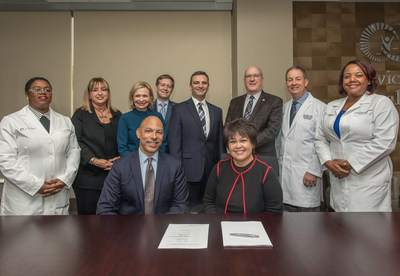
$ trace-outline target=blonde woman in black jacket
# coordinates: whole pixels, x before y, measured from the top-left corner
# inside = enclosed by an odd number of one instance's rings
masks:
[[[104,181],[112,167],[113,161],[119,158],[116,139],[118,122],[122,112],[111,106],[111,100],[110,89],[107,81],[102,78],[97,77],[90,80],[84,94],[84,104],[76,110],[72,118],[75,129],[78,142],[81,148],[81,156],[79,170],[73,186],[77,201],[78,214],[96,214],[97,203],[103,186]]]

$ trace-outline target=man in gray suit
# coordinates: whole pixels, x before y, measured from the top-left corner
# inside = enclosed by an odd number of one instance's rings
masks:
[[[228,111],[225,123],[229,122],[237,118],[245,118],[255,126],[258,132],[257,139],[257,143],[255,149],[255,153],[258,158],[268,163],[275,171],[278,175],[279,168],[276,156],[275,145],[275,140],[280,130],[282,119],[282,108],[283,102],[281,98],[264,92],[262,87],[264,82],[263,74],[260,68],[251,65],[245,72],[243,82],[247,92],[246,94],[235,98],[231,100]]]
[[[167,134],[172,110],[172,108],[176,103],[169,100],[174,88],[174,84],[175,84],[174,80],[171,76],[167,74],[163,74],[158,77],[156,81],[155,88],[157,94],[157,98],[153,105],[153,111],[160,112],[163,117],[165,124],[165,131]]]

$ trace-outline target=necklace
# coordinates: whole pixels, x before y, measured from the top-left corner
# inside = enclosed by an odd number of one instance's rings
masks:
[[[99,117],[100,119],[104,119],[108,118],[108,116],[103,114],[103,112],[108,108],[105,108],[101,111],[94,107],[94,109],[100,113]]]

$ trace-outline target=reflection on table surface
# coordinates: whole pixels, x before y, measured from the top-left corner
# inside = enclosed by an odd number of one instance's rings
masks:
[[[400,271],[400,213],[285,213],[283,214],[268,214],[164,215],[86,216],[29,216],[0,217],[0,275],[92,275],[96,274],[163,275],[242,275],[247,272],[268,275],[398,275]],[[220,221],[258,220],[262,222],[273,244],[273,248],[243,248],[237,249],[223,248]],[[169,223],[209,223],[208,249],[156,249]]]

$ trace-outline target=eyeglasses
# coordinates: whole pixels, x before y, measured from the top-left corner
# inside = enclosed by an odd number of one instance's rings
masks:
[[[44,88],[40,87],[35,87],[27,91],[34,93],[38,93],[42,91],[48,93],[52,93],[52,89],[47,87]]]
[[[244,78],[247,79],[254,77],[252,78],[258,78],[263,76],[260,74],[247,74],[249,75],[245,75]]]

